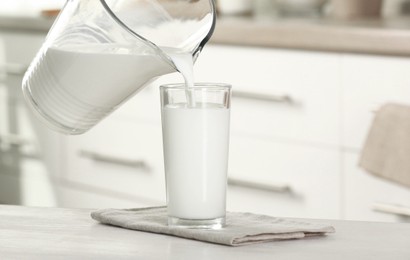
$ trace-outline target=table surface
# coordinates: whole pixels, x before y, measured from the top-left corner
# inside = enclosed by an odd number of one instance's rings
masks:
[[[0,205],[0,259],[45,259],[52,258],[101,259],[191,259],[199,260],[204,259],[327,259],[410,259],[410,224],[400,223],[382,223],[327,220],[306,220],[313,222],[321,222],[331,224],[336,228],[336,233],[321,237],[313,237],[296,240],[281,241],[237,247],[231,247],[156,234],[128,230],[100,224],[90,218],[91,210],[83,209],[41,208]]]

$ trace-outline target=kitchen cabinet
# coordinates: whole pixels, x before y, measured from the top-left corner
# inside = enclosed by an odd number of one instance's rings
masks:
[[[165,182],[163,166],[161,127],[155,124],[146,124],[138,122],[117,119],[117,120],[107,119],[89,132],[81,136],[77,136],[71,137],[67,143],[66,155],[67,169],[64,179],[68,180],[75,183],[80,183],[95,188],[104,189],[113,193],[123,194],[134,197],[135,201],[145,202],[148,205],[161,205],[165,204]]]
[[[131,194],[127,194],[122,187],[127,184],[140,183],[141,187],[146,184],[142,181],[138,183],[136,179],[126,180],[127,172],[120,166],[110,168],[111,164],[98,161],[102,155],[111,155],[104,152],[110,148],[108,139],[118,146],[125,143],[117,143],[113,136],[120,136],[109,127],[105,128],[104,124],[89,134],[82,137],[68,137],[52,131],[45,127],[26,106],[22,96],[21,87],[22,78],[25,71],[46,37],[44,32],[11,31],[1,30],[0,35],[0,203],[15,204],[34,206],[100,207],[107,206],[145,206],[155,204],[159,200],[151,199],[145,200],[133,195],[142,192],[132,187],[136,191]],[[134,135],[131,131],[136,129],[123,127],[130,130],[123,136],[127,142],[130,137],[143,135]],[[151,185],[162,193],[163,187]],[[95,139],[101,146],[95,147],[92,144]],[[79,140],[86,140],[83,145]],[[143,146],[150,147],[145,142]],[[102,129],[101,136],[98,129]],[[125,144],[125,148],[132,146]],[[116,193],[115,188],[121,191]],[[120,180],[114,185],[116,179]],[[147,138],[147,142],[153,138]],[[118,126],[114,121],[114,126]]]
[[[340,106],[339,102],[340,88],[339,74],[340,56],[336,54],[300,51],[295,51],[261,48],[254,48],[214,45],[205,47],[195,66],[195,76],[197,81],[226,82],[233,85],[232,119],[232,131],[265,136],[302,143],[314,143],[318,145],[337,146],[339,142],[340,128]]]
[[[322,218],[335,219],[339,218],[341,214],[340,210],[341,190],[340,181],[339,154],[338,150],[332,150],[268,140],[254,137],[233,135],[231,139],[229,177],[228,209],[236,211],[248,211],[277,216],[282,216]]]
[[[211,45],[205,48],[195,67],[197,81],[227,82],[233,84],[233,94],[231,116],[231,137],[229,171],[230,182],[227,205],[229,210],[250,211],[273,215],[298,217],[307,216],[315,218],[341,218],[340,153],[338,147],[340,135],[339,69],[340,59],[337,54],[226,46]]]
[[[339,112],[338,57],[333,54],[321,54],[263,49],[226,47],[213,45],[206,48],[196,63],[196,81],[225,82],[233,84],[234,92],[232,103],[230,160],[229,165],[228,210],[249,210],[261,213],[295,217],[340,218],[340,153],[337,147],[339,140]],[[71,138],[67,145],[67,172],[65,176],[69,181],[84,184],[118,194],[125,194],[132,197],[139,203],[156,204],[165,203],[165,189],[162,153],[159,93],[158,85],[165,83],[181,82],[182,78],[177,73],[162,78],[136,95],[95,128],[85,135]],[[280,71],[284,62],[286,73],[302,71],[298,77],[283,77],[283,73],[274,74],[271,70]],[[243,56],[243,64],[239,67],[235,65],[235,59],[239,56]],[[254,70],[263,59],[265,71]],[[218,66],[214,65],[214,60],[219,60]],[[277,81],[280,87],[275,88]],[[327,75],[321,76],[324,71]]]
[[[406,102],[410,96],[409,80],[406,76],[410,63],[408,58],[348,54],[233,46],[210,44],[204,49],[195,66],[196,81],[232,83],[233,88],[228,198],[228,210],[251,211],[271,215],[295,217],[363,219],[382,221],[409,221],[405,218],[373,211],[373,203],[406,205],[409,197],[407,189],[376,178],[357,168],[358,157],[374,113],[381,104],[390,101]],[[0,202],[30,205],[51,205],[71,207],[139,207],[165,204],[165,189],[163,163],[159,91],[158,86],[163,83],[182,82],[182,77],[176,73],[160,78],[133,97],[111,115],[84,135],[67,137],[51,131],[45,127],[25,108],[20,89],[22,73],[45,38],[45,33],[37,33],[0,31],[0,62],[3,66],[0,75]]]
[[[66,165],[63,181],[75,187],[82,187],[87,189],[91,196],[97,192],[123,202],[116,205],[129,205],[129,207],[157,206],[166,204],[165,185],[165,178],[163,166],[162,135],[161,128],[159,86],[160,82],[178,81],[180,76],[176,74],[171,74],[162,79],[147,86],[130,100],[88,132],[82,135],[68,137],[64,151]],[[88,202],[82,199],[74,203],[66,199],[64,205],[76,205],[84,208],[92,202],[92,197],[88,197]],[[104,202],[95,200],[95,204],[115,207],[111,199]]]
[[[55,206],[52,178],[61,166],[60,139],[59,135],[49,130],[33,119],[33,115],[28,111],[22,98],[21,85],[23,74],[46,36],[41,33],[33,33],[5,31],[0,31],[0,101],[1,105],[0,114],[0,203],[12,203],[28,205],[40,205]]]

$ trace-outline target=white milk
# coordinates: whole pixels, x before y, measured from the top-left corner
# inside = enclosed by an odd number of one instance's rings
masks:
[[[192,54],[188,52],[182,53],[184,52],[179,52],[169,48],[165,48],[167,49],[163,49],[168,56],[170,57],[178,71],[180,72],[183,77],[185,81],[185,86],[187,87],[186,93],[186,97],[190,108],[195,106],[195,102],[192,91],[191,92],[188,88],[193,88],[194,86],[193,58]]]
[[[35,106],[52,121],[68,129],[72,129],[73,133],[81,133],[87,130],[115,109],[120,104],[140,90],[155,77],[176,71],[170,65],[166,63],[157,55],[142,51],[134,50],[137,54],[129,53],[128,48],[124,48],[120,45],[101,45],[86,45],[67,47],[63,49],[50,48],[40,57],[43,61],[39,65],[29,69],[36,70],[36,73],[29,73],[30,77],[27,82],[31,94],[35,102]]]
[[[189,87],[194,87],[194,82],[193,61],[193,57],[191,53],[180,53],[173,51],[168,48],[169,49],[165,49],[165,53],[171,58],[174,64],[183,77],[185,81],[186,86]]]
[[[164,157],[166,173],[168,214],[173,217],[188,219],[213,219],[225,216],[226,190],[226,180],[228,157],[229,123],[229,110],[221,107],[214,107],[200,108],[201,104],[197,103],[196,108],[176,107],[166,107],[162,109],[164,153]]]

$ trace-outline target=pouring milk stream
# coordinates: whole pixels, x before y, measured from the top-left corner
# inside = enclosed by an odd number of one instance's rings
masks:
[[[215,8],[213,0],[68,0],[49,33],[44,44],[30,66],[23,79],[23,92],[27,102],[48,125],[58,131],[68,134],[80,134],[86,132],[153,80],[159,76],[178,71],[184,76],[187,86],[193,86],[193,63],[212,33],[215,25]]]

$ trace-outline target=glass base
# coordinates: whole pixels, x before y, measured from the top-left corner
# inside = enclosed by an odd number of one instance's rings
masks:
[[[170,217],[169,215],[168,220],[168,226],[173,227],[185,228],[196,229],[220,229],[224,227],[225,225],[225,217],[212,219],[185,219],[174,217]]]

